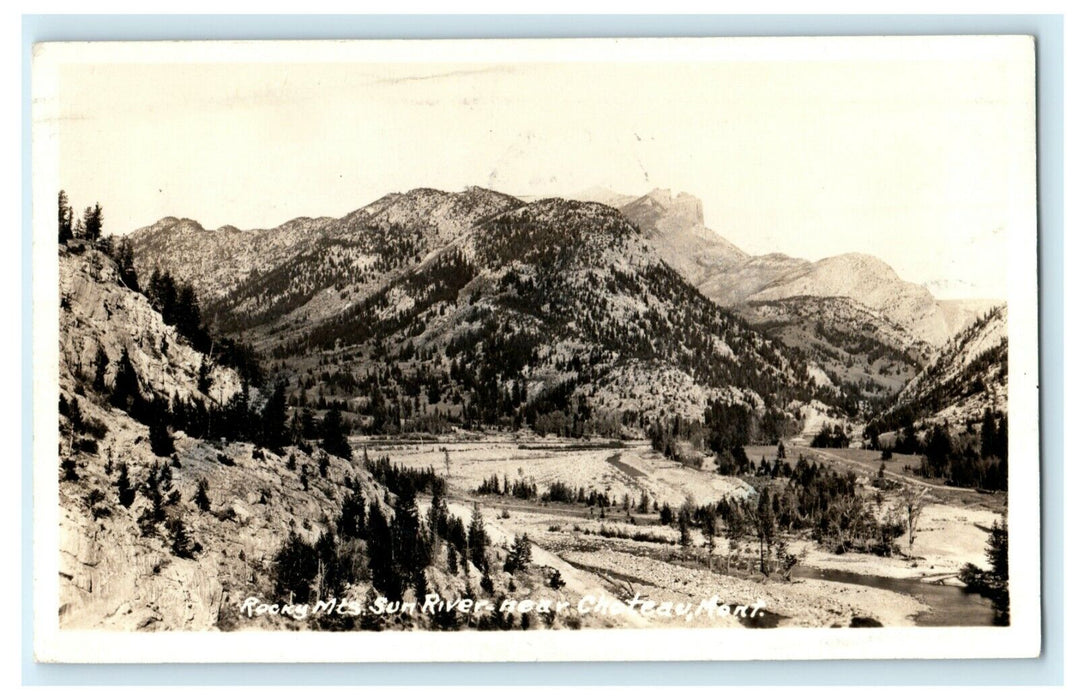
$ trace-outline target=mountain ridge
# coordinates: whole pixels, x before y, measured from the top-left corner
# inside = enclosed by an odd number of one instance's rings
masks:
[[[773,344],[705,298],[661,258],[651,240],[617,210],[599,203],[550,198],[527,202],[477,187],[456,194],[424,189],[386,196],[312,232],[313,239],[269,270],[256,270],[207,306],[209,311],[242,324],[255,346],[283,360],[317,352],[339,372],[386,371],[379,352],[443,353],[470,337],[463,357],[487,378],[475,386],[447,377],[447,363],[426,360],[418,370],[424,382],[438,384],[431,396],[465,392],[451,407],[461,420],[470,402],[481,402],[477,391],[502,391],[517,385],[530,393],[567,392],[580,406],[594,402],[581,416],[605,415],[612,420],[639,420],[664,414],[660,402],[647,398],[640,386],[620,387],[616,378],[632,374],[644,383],[678,376],[705,389],[685,393],[674,409],[700,421],[709,401],[731,401],[762,411],[793,412],[792,401],[811,399],[815,391],[804,368],[786,358]],[[508,368],[497,359],[510,338],[521,344]],[[135,254],[148,260],[153,236],[136,235]],[[380,380],[399,391],[402,379]],[[586,368],[579,364],[579,356],[590,357]],[[692,215],[693,202],[682,200]]]
[[[675,198],[669,190],[656,189],[646,195],[621,205],[619,209],[651,237],[668,261],[711,299],[724,306],[738,308],[747,303],[804,297],[848,297],[881,313],[931,345],[938,347],[991,307],[992,301],[964,300],[936,300],[927,287],[903,280],[890,265],[876,256],[861,252],[848,252],[811,261],[776,253],[749,255],[704,226],[702,206],[696,198],[682,192]],[[621,201],[615,192],[606,191],[601,194],[610,202]]]

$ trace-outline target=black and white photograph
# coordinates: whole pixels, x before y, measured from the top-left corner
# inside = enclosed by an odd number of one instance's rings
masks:
[[[1023,657],[1039,654],[1040,631],[1035,48],[1030,36],[942,36],[742,39],[39,43],[34,54],[35,613],[38,657],[46,661],[416,661]]]

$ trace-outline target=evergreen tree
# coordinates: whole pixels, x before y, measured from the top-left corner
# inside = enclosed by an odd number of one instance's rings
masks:
[[[329,453],[347,460],[351,460],[352,454],[351,448],[347,440],[347,432],[342,420],[340,411],[335,407],[327,412],[322,422],[322,447]]]
[[[205,512],[210,510],[211,505],[207,490],[208,490],[208,481],[204,478],[200,478],[198,482],[196,494],[193,500],[196,505],[201,511]]]
[[[357,489],[346,495],[342,502],[341,514],[338,520],[338,529],[342,538],[359,539],[364,538],[367,533],[367,508],[362,492]]]
[[[924,451],[926,460],[929,465],[937,469],[942,469],[947,463],[949,459],[953,448],[950,437],[946,429],[939,425],[934,425],[928,435],[924,447]]]
[[[172,464],[179,463],[174,453],[171,461],[163,462],[159,471],[159,482],[162,493],[167,494],[172,488],[173,484],[173,480]]]
[[[86,238],[93,242],[97,242],[100,238],[103,230],[103,215],[101,205],[98,203],[92,207],[88,207],[84,210],[83,219],[83,225]]]
[[[766,488],[760,493],[754,513],[754,522],[759,546],[760,570],[765,576],[769,576],[771,569],[770,557],[776,529],[776,515],[773,507],[770,489]]]
[[[981,432],[980,436],[981,440],[980,451],[981,457],[987,458],[993,454],[996,440],[996,424],[990,409],[985,408],[982,419]]]
[[[678,520],[679,532],[679,542],[681,546],[686,548],[691,547],[693,543],[689,527],[689,519],[682,514],[679,514]]]
[[[95,373],[92,387],[95,391],[102,392],[106,390],[105,378],[109,364],[109,359],[103,348],[99,345],[94,363],[95,367]]]
[[[127,464],[122,462],[120,468],[117,483],[118,495],[120,504],[125,508],[129,508],[133,502],[135,497],[135,490],[131,484]]]
[[[509,573],[515,573],[519,571],[525,571],[532,560],[532,549],[530,540],[526,534],[516,536],[512,547],[506,559],[504,566],[504,570]]]
[[[145,483],[142,489],[143,493],[150,502],[150,508],[146,514],[151,522],[155,523],[163,521],[165,517],[163,498],[161,491],[158,469],[156,466],[150,469]]]
[[[177,307],[176,286],[171,274],[167,271],[162,272],[155,269],[150,279],[149,297],[154,307],[161,313],[163,321],[168,325],[175,325],[175,321]]]
[[[287,434],[285,425],[287,420],[285,390],[283,383],[277,383],[273,393],[267,401],[262,411],[261,418],[261,445],[277,451],[286,443]]]
[[[192,558],[201,547],[191,541],[185,525],[179,516],[170,520],[168,527],[171,538],[171,550],[174,555],[183,558]]]
[[[487,554],[488,537],[486,532],[482,515],[478,503],[473,503],[472,515],[468,530],[468,545],[471,561],[481,572],[486,572],[488,567]]]
[[[211,369],[206,357],[204,355],[199,368],[197,383],[198,391],[208,396],[212,383]]]
[[[311,583],[319,573],[319,559],[315,548],[292,530],[274,559],[274,576],[276,583],[276,594],[282,599],[300,603],[309,602],[311,595]]]
[[[444,481],[440,480],[436,480],[432,482],[432,499],[430,508],[427,513],[428,519],[428,529],[432,535],[441,538],[446,538],[448,533],[449,510],[444,495]]]
[[[149,432],[149,437],[151,449],[156,456],[168,456],[174,454],[174,442],[167,425],[167,416],[159,415],[155,415],[150,425]]]
[[[135,268],[133,247],[128,239],[124,238],[120,243],[116,253],[116,260],[118,265],[120,280],[130,289],[137,292],[140,291],[138,280],[137,272]]]
[[[1009,547],[1007,522],[1005,517],[1000,521],[993,523],[986,551],[990,568],[986,571],[973,564],[966,564],[960,573],[960,578],[972,592],[981,593],[991,600],[999,622],[1004,625],[1010,624],[1009,588]]]
[[[61,244],[71,239],[73,235],[72,224],[72,211],[70,207],[65,190],[60,190],[58,194],[58,239]]]
[[[376,502],[371,505],[368,520],[368,554],[372,585],[389,600],[400,600],[403,594],[403,586],[394,556],[393,535],[390,524]]]
[[[316,593],[318,598],[324,598],[337,595],[342,583],[342,573],[340,560],[338,552],[336,539],[330,530],[322,533],[317,542],[315,548],[318,558],[318,575],[319,589]]]
[[[414,491],[407,489],[397,499],[392,527],[394,550],[394,559],[401,573],[404,585],[414,585],[418,583],[420,575],[429,563],[431,557],[429,540],[422,526]]]

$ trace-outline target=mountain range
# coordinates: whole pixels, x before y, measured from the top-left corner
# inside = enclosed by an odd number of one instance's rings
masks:
[[[1000,302],[992,300],[937,301],[926,287],[902,280],[889,265],[875,256],[853,252],[812,262],[778,253],[751,256],[704,225],[702,202],[686,192],[672,197],[669,190],[657,189],[633,200],[608,190],[594,189],[580,194],[616,207],[642,230],[663,254],[665,259],[710,298],[725,307],[737,307],[748,303],[805,297],[848,297],[878,312],[925,343],[937,348],[976,318]]]
[[[938,356],[946,342],[993,307],[992,301],[937,301],[925,287],[902,280],[886,262],[859,252],[812,262],[779,254],[749,255],[706,226],[701,202],[690,194],[656,190],[637,198],[594,187],[572,199],[523,199],[481,188],[455,193],[426,189],[390,194],[340,218],[300,218],[273,229],[243,231],[228,226],[209,232],[190,219],[167,218],[129,234],[142,275],[161,267],[194,285],[214,325],[309,373],[303,384],[323,394],[348,398],[348,391],[311,377],[318,374],[308,360],[315,353],[336,372],[395,392],[400,400],[408,391],[401,381],[390,378],[385,356],[418,353],[409,381],[437,385],[430,400],[412,408],[465,416],[470,404],[516,389],[531,397],[551,392],[587,398],[585,415],[621,420],[676,412],[699,418],[711,400],[795,413],[798,402],[821,398],[848,411],[883,405]],[[447,349],[478,375],[461,380]],[[503,418],[529,401],[509,407],[499,412]],[[504,364],[508,344],[518,356]]]
[[[351,592],[361,598],[383,584],[374,571],[380,542],[399,540],[421,511],[403,495],[434,476],[348,455],[347,430],[377,435],[509,430],[570,437],[649,438],[664,457],[707,470],[745,444],[801,439],[808,426],[832,420],[890,431],[965,427],[966,437],[1005,431],[1007,400],[1007,308],[977,302],[939,302],[871,255],[849,254],[812,263],[779,255],[749,256],[705,226],[699,200],[661,190],[635,199],[593,189],[591,197],[525,200],[480,187],[454,193],[428,189],[389,194],[342,217],[298,218],[271,229],[205,228],[192,219],[168,217],[117,240],[62,239],[59,252],[60,552],[59,616],[62,627],[143,630],[289,626],[291,622],[241,621],[236,611],[251,591],[284,596],[293,562],[305,562],[305,580],[321,592],[325,572],[350,569]],[[417,585],[450,596],[485,588],[495,597],[525,590],[581,597],[598,585],[547,552],[530,573],[483,570],[437,546]],[[507,562],[518,541],[490,540],[493,561]],[[264,372],[252,373],[244,360],[247,344],[258,348]],[[356,524],[357,503],[370,522]]]
[[[290,365],[299,389],[342,400],[381,428],[433,415],[511,421],[556,412],[580,430],[586,421],[643,426],[644,419],[675,414],[699,420],[710,402],[744,405],[758,412],[790,415],[822,390],[810,377],[806,363],[701,294],[666,261],[660,249],[619,211],[601,204],[552,198],[527,203],[504,194],[472,187],[458,194],[425,189],[388,195],[339,219],[303,219],[270,231],[204,230],[182,219],[165,219],[131,234],[136,263],[144,276],[159,267],[193,283],[218,328],[244,334],[255,346]],[[207,250],[217,251],[223,264],[206,265]],[[381,402],[397,407],[383,416]]]

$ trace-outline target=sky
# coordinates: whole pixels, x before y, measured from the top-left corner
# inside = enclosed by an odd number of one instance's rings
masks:
[[[473,184],[521,196],[566,196],[598,185],[631,195],[662,187],[700,197],[707,226],[750,254],[780,252],[812,260],[856,250],[879,256],[907,280],[926,284],[939,296],[1006,298],[1008,241],[1036,235],[1032,206],[1032,69],[1012,51],[891,45],[884,51],[723,51],[717,56],[641,54],[662,60],[565,60],[554,50],[514,62],[513,51],[452,52],[453,61],[394,60],[378,63],[378,51],[334,61],[293,52],[287,61],[248,60],[245,54],[187,62],[111,56],[62,63],[55,90],[60,183],[78,209],[99,200],[104,209],[106,232],[125,233],[167,216],[193,217],[205,227],[271,228],[297,216],[342,216],[388,193],[426,186],[455,192]]]

